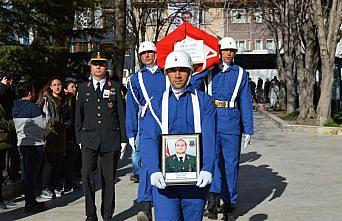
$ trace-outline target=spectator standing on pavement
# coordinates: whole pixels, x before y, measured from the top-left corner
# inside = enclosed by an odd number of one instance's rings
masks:
[[[258,77],[257,86],[257,91],[258,91],[262,90],[263,86],[263,79],[260,77]]]
[[[255,94],[256,89],[256,85],[254,81],[253,82],[251,78],[249,78],[249,82],[251,93],[252,94],[253,102],[256,102],[256,92]]]
[[[17,144],[21,153],[23,166],[24,178],[24,186],[23,184],[25,199],[25,212],[38,212],[46,209],[43,202],[36,202],[35,192],[36,176],[43,159],[43,150],[45,142],[44,139],[44,130],[47,124],[49,118],[48,111],[48,102],[45,102],[43,109],[43,114],[38,106],[33,101],[35,97],[35,91],[33,85],[27,82],[20,82],[16,90],[18,98],[14,103],[13,112],[13,118],[15,125],[18,143]]]
[[[269,97],[272,108],[272,109],[276,109],[276,105],[278,101],[279,97],[279,88],[275,80],[273,80],[271,81],[270,92]]]
[[[266,103],[269,103],[270,102],[269,95],[271,84],[270,80],[268,79],[270,78],[266,78],[265,84],[264,87],[264,95]]]
[[[48,110],[50,118],[45,131],[46,143],[44,151],[44,158],[42,176],[43,186],[43,190],[41,194],[41,197],[49,199],[61,196],[62,192],[62,188],[58,183],[58,176],[60,173],[61,165],[62,161],[62,157],[66,150],[66,128],[65,124],[70,117],[68,103],[66,100],[63,89],[63,82],[61,78],[57,77],[52,77],[48,82],[42,97],[36,102],[42,109],[45,103],[48,102]]]
[[[12,120],[12,113],[13,103],[15,96],[14,78],[14,74],[8,73],[7,74],[3,74],[0,76],[1,80],[0,85],[0,103],[4,109],[5,110],[5,114],[4,118],[7,120]],[[18,149],[16,147],[16,136],[14,133],[9,135],[11,140],[10,145],[11,143],[11,148],[9,148],[7,152],[8,154],[9,166],[7,169],[9,180],[9,181],[14,183],[15,182],[19,180],[20,180],[20,173],[19,175],[20,167],[20,158]]]
[[[76,140],[82,151],[82,173],[83,187],[85,198],[86,221],[97,221],[95,201],[95,174],[97,170],[98,160],[100,167],[100,174],[102,182],[102,191],[101,214],[104,221],[112,220],[112,216],[115,208],[115,194],[114,181],[117,164],[120,154],[123,155],[125,151],[127,141],[125,129],[125,116],[121,84],[106,78],[106,73],[108,57],[105,51],[96,50],[91,52],[91,58],[89,62],[92,77],[89,81],[79,85],[76,97],[75,122]]]
[[[208,89],[209,94],[212,95],[213,104],[216,108],[217,113],[216,156],[219,161],[220,174],[215,171],[212,185],[210,191],[212,193],[209,199],[208,205],[212,205],[206,214],[210,218],[217,219],[217,193],[219,192],[224,203],[223,208],[223,216],[225,221],[234,221],[235,217],[233,213],[237,202],[238,197],[237,186],[242,133],[244,136],[244,148],[250,143],[251,136],[254,132],[252,105],[252,97],[250,87],[248,80],[248,75],[245,70],[234,63],[234,58],[238,50],[235,39],[230,37],[226,37],[220,40],[220,51],[222,63],[216,66],[211,73]]]
[[[65,122],[66,130],[66,151],[63,156],[62,173],[65,180],[64,185],[63,193],[67,193],[74,189],[75,190],[79,188],[79,186],[73,179],[75,170],[77,155],[80,154],[80,149],[76,142],[75,125],[75,106],[76,86],[75,82],[71,81],[67,81],[65,84],[65,96],[67,104],[69,119]]]
[[[131,180],[138,180],[139,184],[137,202],[142,202],[144,209],[144,211],[138,213],[139,219],[152,220],[152,190],[147,172],[146,164],[141,164],[141,159],[140,152],[143,147],[143,143],[139,142],[139,138],[145,129],[142,127],[145,113],[148,108],[149,103],[152,98],[162,94],[165,90],[166,86],[165,76],[162,70],[155,64],[156,58],[156,47],[154,43],[149,41],[145,41],[140,44],[139,49],[139,55],[144,67],[130,77],[128,83],[128,89],[126,103],[126,132],[129,139],[130,146],[133,148],[132,156],[133,170],[133,178],[131,175]]]
[[[4,179],[3,175],[3,171],[6,167],[6,153],[8,149],[13,148],[12,144],[11,133],[12,135],[14,131],[15,132],[14,124],[12,120],[6,120],[5,116],[6,114],[4,109],[0,103],[0,208],[6,209],[7,207],[4,201],[2,194],[2,185],[5,179]]]

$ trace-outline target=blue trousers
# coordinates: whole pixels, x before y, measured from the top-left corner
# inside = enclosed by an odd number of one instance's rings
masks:
[[[156,221],[178,221],[182,220],[187,221],[201,221],[203,217],[203,212],[207,197],[208,192],[209,188],[200,188],[196,186],[190,185],[192,186],[175,186],[167,187],[163,190],[157,188],[153,186],[153,199],[155,218]]]
[[[144,145],[143,145],[139,143],[139,139],[137,137],[137,142],[136,142],[139,146],[139,161],[141,161],[139,166],[139,170],[138,175],[139,173],[139,178],[138,193],[137,202],[148,201],[152,201],[152,187],[150,181],[150,175],[147,170],[146,162],[145,160],[146,158],[144,154]]]
[[[217,148],[221,149],[218,163],[219,171],[218,173],[215,169],[213,180],[210,191],[213,192],[220,192],[220,196],[226,204],[227,203],[236,204],[238,196],[237,187],[238,176],[239,168],[239,163],[241,147],[241,135],[217,133],[216,142]]]
[[[140,164],[141,159],[140,152],[139,138],[139,134],[136,138],[135,142],[135,146],[136,148],[135,152],[132,151],[131,155],[133,167],[133,174],[139,174]]]

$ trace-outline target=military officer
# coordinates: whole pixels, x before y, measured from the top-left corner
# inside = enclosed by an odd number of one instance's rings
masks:
[[[217,119],[216,152],[220,154],[215,157],[219,160],[219,173],[215,171],[212,185],[210,190],[211,194],[208,204],[214,207],[209,209],[209,218],[217,219],[216,197],[218,192],[224,203],[224,220],[234,221],[235,219],[233,212],[238,197],[237,188],[238,173],[242,134],[244,134],[244,148],[250,143],[251,136],[254,132],[253,125],[252,98],[248,80],[248,73],[233,62],[238,49],[235,40],[230,37],[226,37],[220,40],[220,53],[222,62],[209,72],[208,79],[208,94],[212,96],[212,104],[216,107],[217,115]]]
[[[172,155],[166,159],[166,172],[195,172],[196,170],[196,157],[188,154],[186,154],[187,146],[187,145],[186,141],[182,139],[178,139],[175,143],[175,148],[176,154]]]
[[[152,190],[147,172],[146,165],[141,163],[139,167],[140,155],[140,151],[143,147],[143,143],[139,142],[139,138],[145,128],[142,127],[145,113],[152,98],[162,94],[165,90],[166,86],[166,79],[162,69],[161,69],[155,64],[156,58],[156,47],[154,43],[150,41],[145,41],[140,44],[138,52],[141,60],[144,65],[144,67],[129,78],[128,85],[128,89],[126,103],[126,131],[129,142],[133,149],[132,157],[133,165],[133,173],[139,174],[139,184],[137,202],[142,202],[143,204],[144,211],[138,213],[138,218],[141,220],[152,220]]]
[[[190,56],[185,51],[173,51],[166,57],[165,70],[171,85],[162,95],[153,99],[146,113],[143,128],[142,141],[146,147],[142,151],[147,153],[142,153],[142,161],[147,164],[148,171],[153,189],[153,202],[155,209],[155,219],[159,221],[179,221],[177,220],[193,221],[202,220],[203,211],[208,191],[207,185],[211,183],[214,159],[215,137],[215,109],[211,104],[211,98],[206,94],[195,89],[189,82],[193,68]],[[159,138],[161,134],[188,134],[190,133],[201,133],[203,144],[201,148],[202,154],[201,159],[203,164],[196,185],[188,185],[166,186],[163,175],[161,172],[159,162]]]
[[[121,84],[106,78],[106,73],[108,56],[105,51],[96,50],[91,52],[91,58],[89,62],[92,77],[90,81],[80,84],[78,90],[76,97],[75,125],[76,137],[78,143],[82,151],[82,178],[85,197],[85,201],[87,221],[98,220],[96,213],[95,198],[95,175],[97,168],[97,162],[99,158],[100,171],[102,183],[102,194],[101,213],[103,220],[111,220],[114,211],[115,203],[115,194],[114,183],[115,173],[120,151],[124,151],[127,141],[124,122],[125,116],[121,88]]]

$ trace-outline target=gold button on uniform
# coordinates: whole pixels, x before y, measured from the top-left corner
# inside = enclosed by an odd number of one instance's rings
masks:
[[[101,121],[99,119],[98,124],[101,124]]]
[[[96,108],[99,110],[102,108],[99,106]]]
[[[100,102],[100,99],[97,99],[97,102]]]
[[[99,117],[102,115],[99,113],[96,115]]]

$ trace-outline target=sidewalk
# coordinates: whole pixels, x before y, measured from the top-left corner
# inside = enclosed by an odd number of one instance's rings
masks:
[[[342,178],[341,174],[342,168],[342,137],[313,134],[283,132],[261,114],[256,111],[255,116],[255,129],[256,133],[252,138],[252,145],[246,150],[242,150],[239,183],[239,202],[237,206],[238,221],[262,221],[266,220],[275,221],[303,221],[307,220],[314,221],[335,221],[341,219],[342,197]],[[29,216],[23,212],[23,200],[19,201],[11,210],[0,210],[0,220],[55,221],[73,221],[84,220],[84,199],[80,191],[48,202],[49,211]],[[130,220],[136,220],[135,216],[139,208],[132,202],[136,196],[137,185],[129,181],[131,166],[126,160],[118,172],[120,180],[116,186],[116,207],[114,221]],[[99,216],[101,191],[96,193]]]

